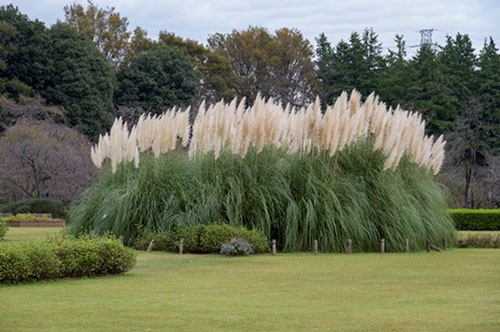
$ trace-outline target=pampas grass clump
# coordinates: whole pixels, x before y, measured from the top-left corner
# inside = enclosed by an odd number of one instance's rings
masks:
[[[283,249],[289,251],[310,250],[317,238],[323,251],[343,251],[348,239],[352,239],[355,251],[378,251],[380,239],[385,238],[387,250],[402,251],[407,237],[413,249],[424,249],[426,239],[440,243],[445,239],[453,243],[453,224],[446,211],[446,202],[442,189],[435,181],[433,175],[439,172],[444,156],[444,139],[425,135],[425,123],[418,114],[398,109],[388,109],[373,93],[362,104],[360,94],[353,90],[349,98],[345,92],[333,104],[322,111],[318,100],[306,108],[295,110],[258,97],[252,107],[244,108],[245,100],[206,106],[202,104],[191,127],[188,109],[184,111],[173,109],[160,116],[143,115],[129,131],[126,123],[118,118],[108,134],[101,136],[97,145],[92,148],[92,158],[97,167],[102,168],[98,182],[84,193],[70,211],[71,232],[78,233],[110,231],[132,242],[144,232],[159,232],[173,229],[178,226],[219,222],[259,229],[270,238],[275,238]]]

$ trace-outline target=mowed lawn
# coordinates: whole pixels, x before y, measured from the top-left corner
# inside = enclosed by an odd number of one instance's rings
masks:
[[[13,286],[0,286],[0,331],[343,331],[500,331],[500,249],[451,249],[443,253],[379,254],[319,254],[281,254],[231,258],[214,255],[183,255],[163,253],[139,253],[136,267],[125,275],[75,280],[70,279]],[[22,230],[11,228],[7,234],[7,241],[23,239],[16,235]],[[41,232],[44,238],[47,229],[30,229],[28,233]]]

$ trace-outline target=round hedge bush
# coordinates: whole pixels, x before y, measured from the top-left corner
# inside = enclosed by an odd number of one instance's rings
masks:
[[[136,254],[134,250],[123,246],[119,240],[111,237],[97,237],[83,237],[79,239],[68,237],[43,241],[37,241],[14,243],[0,243],[0,283],[18,283],[39,280],[45,280],[70,277],[91,277],[99,275],[124,273],[134,266],[136,259]]]

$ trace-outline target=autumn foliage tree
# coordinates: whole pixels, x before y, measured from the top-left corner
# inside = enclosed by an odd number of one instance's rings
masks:
[[[124,59],[129,41],[130,33],[127,29],[128,27],[128,18],[120,16],[120,13],[116,12],[114,7],[100,8],[91,1],[88,1],[87,8],[77,3],[65,6],[64,10],[66,22],[73,26],[91,40],[113,65],[116,68]]]
[[[250,27],[246,30],[239,31],[235,30],[229,34],[222,34],[218,33],[211,36],[207,42],[213,51],[227,59],[231,65],[235,78],[237,96],[245,96],[249,100],[254,100],[257,93],[261,92],[263,96],[276,98],[282,102],[297,106],[302,106],[312,99],[314,94],[315,79],[314,64],[312,60],[313,50],[311,45],[303,36],[299,30],[285,28],[279,29],[272,35],[264,27]]]

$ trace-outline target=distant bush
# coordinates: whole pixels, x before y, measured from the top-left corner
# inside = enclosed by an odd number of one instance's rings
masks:
[[[0,283],[17,283],[38,280],[45,280],[69,277],[92,277],[97,275],[125,273],[136,263],[134,250],[124,247],[119,240],[108,237],[86,237],[79,239],[66,237],[61,239],[55,239],[38,242],[4,243],[0,245]]]
[[[4,218],[0,218],[0,240],[1,238],[2,240],[5,235],[8,229],[6,222],[2,219]]]
[[[219,253],[222,245],[227,242],[232,238],[239,238],[247,240],[255,253],[262,253],[268,251],[268,245],[265,236],[260,232],[256,230],[249,230],[244,227],[236,227],[225,224],[209,224],[207,225],[198,225],[187,227],[179,227],[173,231],[156,234],[150,233],[142,237],[136,242],[135,247],[143,250],[147,249],[151,239],[155,239],[155,243],[154,250],[174,251],[178,251],[180,239],[184,239],[184,251],[192,253]]]
[[[500,230],[500,209],[450,209],[449,213],[455,223],[456,229],[461,230]]]
[[[19,200],[10,204],[3,206],[0,212],[7,213],[17,214],[28,213],[40,213],[51,214],[55,218],[66,218],[66,209],[64,203],[59,201],[45,198],[30,198],[28,199]]]
[[[253,253],[253,250],[251,244],[245,239],[237,238],[233,238],[227,242],[223,244],[222,244],[220,252],[222,254],[230,256],[239,255],[249,255]]]
[[[457,247],[460,248],[500,248],[500,233],[494,234],[479,234],[467,234],[463,236],[460,236],[457,242]]]

